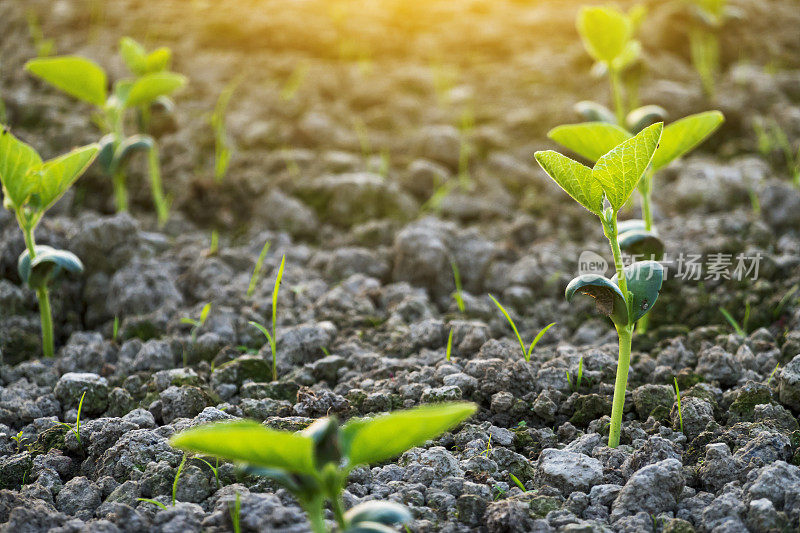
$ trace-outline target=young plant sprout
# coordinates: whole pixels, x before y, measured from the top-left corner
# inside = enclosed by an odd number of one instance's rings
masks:
[[[238,491],[235,496],[235,501],[231,504],[229,508],[231,519],[232,526],[235,533],[240,533],[241,531],[240,519],[241,509],[241,504],[240,495]]]
[[[577,292],[595,298],[598,311],[610,317],[616,328],[619,339],[619,357],[612,408],[609,447],[619,446],[621,426],[629,366],[632,336],[636,321],[647,314],[656,302],[663,279],[663,267],[655,261],[641,261],[624,268],[619,241],[618,211],[625,205],[653,159],[662,134],[663,124],[657,123],[647,127],[635,136],[624,141],[599,158],[592,169],[554,151],[540,151],[535,154],[536,160],[552,179],[585,209],[599,217],[612,250],[616,273],[611,280],[599,274],[584,274],[572,280],[565,290],[566,301],[571,301]]]
[[[745,302],[745,311],[742,325],[740,325],[736,319],[724,308],[720,307],[719,310],[728,323],[732,326],[735,332],[738,336],[743,338],[747,337],[747,330],[750,314],[750,302]]]
[[[38,57],[47,57],[55,54],[55,41],[52,39],[46,39],[40,22],[37,14],[35,10],[31,9],[27,11],[27,20],[29,33],[34,45]]]
[[[304,430],[296,433],[269,429],[254,421],[239,421],[208,424],[178,433],[171,438],[171,444],[179,449],[217,456],[244,464],[248,472],[275,480],[293,494],[308,516],[312,531],[322,533],[327,531],[323,513],[323,506],[329,501],[338,527],[343,532],[389,531],[388,526],[408,522],[412,517],[404,507],[395,503],[375,501],[360,504],[345,512],[342,497],[348,474],[356,467],[386,461],[412,447],[420,445],[453,427],[474,413],[477,406],[469,403],[451,403],[417,408],[378,416],[371,419],[353,419],[341,425],[335,417],[321,418]]]
[[[238,85],[238,79],[229,84],[222,90],[216,103],[214,111],[211,116],[210,122],[214,132],[215,147],[214,170],[214,179],[217,184],[222,183],[226,175],[232,154],[231,141],[226,129],[225,116],[231,98]]]
[[[449,361],[451,360],[452,348],[453,336],[454,332],[454,328],[451,328],[449,332],[448,337],[446,348],[446,360]]]
[[[679,389],[677,379],[678,378],[674,377],[674,385],[676,393],[678,411],[679,421],[679,425],[681,433],[684,432],[682,415],[681,398]]]
[[[16,435],[12,435],[11,438],[16,444],[17,453],[21,452],[24,444],[23,430],[20,430]]]
[[[271,245],[270,241],[266,241],[260,252],[254,267],[250,280],[247,292],[246,294],[248,298],[251,298],[255,292],[263,267],[265,259]]]
[[[780,125],[774,120],[756,120],[753,125],[757,140],[758,151],[766,158],[772,156],[774,152],[779,151],[785,160],[786,166],[795,187],[800,187],[800,143],[796,148],[793,147],[788,135]]]
[[[160,49],[145,57],[145,67],[153,70],[131,79],[121,79],[114,84],[110,95],[107,90],[107,74],[99,65],[85,58],[76,56],[62,56],[34,59],[25,63],[26,70],[69,95],[95,106],[97,113],[94,120],[105,135],[100,142],[101,149],[98,159],[103,169],[112,179],[117,211],[128,211],[128,198],[126,182],[126,165],[135,152],[143,151],[147,153],[150,186],[159,224],[165,224],[169,215],[169,202],[164,194],[160,171],[158,149],[156,142],[151,136],[143,134],[128,136],[124,131],[126,112],[132,109],[138,110],[146,109],[159,99],[171,94],[186,84],[186,78],[181,75],[163,70],[169,62],[169,54],[164,54]],[[133,61],[132,48],[124,39],[121,48],[126,61]]]
[[[573,385],[569,369],[565,370],[568,382],[575,392],[579,390],[582,382],[583,370],[583,356],[579,360],[578,369],[575,382]]]
[[[86,394],[86,391],[82,395],[78,405],[76,423],[74,428],[69,424],[62,422],[58,423],[74,434],[77,440],[79,446],[81,446],[80,427],[81,429],[81,414],[83,401]]]
[[[584,100],[575,105],[576,110],[588,120],[608,122],[638,133],[640,129],[658,119],[663,119],[662,109],[657,106],[645,106],[628,112],[626,102],[636,102],[635,85],[629,83],[628,94],[623,94],[623,75],[639,60],[641,53],[641,43],[633,37],[645,14],[645,7],[636,4],[627,14],[611,6],[599,6],[583,7],[579,12],[576,25],[586,51],[596,62],[594,72],[608,74],[609,78],[614,108],[613,112],[601,104]]]
[[[490,294],[489,296],[502,313],[514,332],[519,343],[526,362],[530,361],[533,348],[534,348],[549,329],[557,323],[554,322],[549,324],[540,330],[527,349],[515,323],[506,310],[494,296]]]
[[[514,474],[509,473],[509,475],[513,482],[524,492],[528,492],[527,488],[524,485]]]
[[[211,310],[212,304],[209,302],[204,305],[198,319],[186,317],[181,318],[180,323],[187,324],[193,326],[190,334],[192,344],[196,343],[198,334],[200,330],[205,324]]]
[[[278,272],[273,290],[272,299],[272,328],[271,333],[265,326],[254,321],[249,321],[250,325],[258,329],[266,338],[269,343],[273,362],[272,370],[273,376],[273,380],[277,380],[277,333],[276,329],[277,319],[277,311],[278,295],[284,269],[285,261],[285,256],[283,256],[281,262]]]
[[[172,489],[171,501],[173,508],[176,504],[176,499],[177,491],[179,480],[186,462],[187,456],[188,455],[184,454],[176,472],[173,482]]]
[[[700,77],[705,92],[708,97],[714,97],[716,78],[720,69],[719,31],[728,19],[741,16],[737,8],[728,5],[727,0],[688,0],[694,19],[694,23],[689,32],[690,50],[692,62]]]
[[[4,207],[14,213],[18,224],[23,234],[26,249],[18,258],[18,270],[21,280],[36,292],[40,309],[43,354],[48,358],[55,354],[52,315],[48,287],[64,273],[81,273],[84,267],[78,257],[70,252],[36,244],[34,236],[35,229],[48,209],[54,205],[83,173],[97,156],[99,149],[97,144],[88,145],[44,162],[35,149],[13,136],[6,128],[0,134],[0,177],[4,198]]]

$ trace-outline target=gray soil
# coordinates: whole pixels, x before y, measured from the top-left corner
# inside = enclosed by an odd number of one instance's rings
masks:
[[[155,116],[165,183],[174,200],[172,218],[163,230],[156,227],[141,161],[132,165],[132,214],[113,214],[110,182],[94,167],[42,222],[36,240],[70,250],[86,263],[85,275],[68,279],[53,291],[57,357],[42,359],[36,296],[19,281],[15,265],[24,243],[11,213],[0,213],[0,532],[232,532],[230,504],[241,495],[241,531],[308,531],[304,516],[288,492],[222,462],[217,475],[197,458],[186,461],[172,506],[173,481],[182,455],[166,441],[174,432],[206,422],[247,417],[280,429],[298,429],[327,414],[347,418],[445,400],[467,399],[480,405],[477,415],[453,431],[386,464],[356,469],[348,481],[345,504],[385,498],[407,504],[414,516],[409,531],[566,532],[771,532],[798,531],[800,515],[800,306],[794,289],[800,282],[800,190],[793,187],[781,153],[759,154],[752,129],[759,116],[776,119],[795,143],[800,135],[800,11],[795,0],[737,1],[745,16],[728,24],[718,94],[708,102],[688,59],[687,16],[657,1],[642,36],[649,68],[642,78],[641,101],[665,106],[672,119],[716,107],[728,120],[712,140],[656,177],[656,223],[670,254],[762,254],[758,281],[668,279],[646,333],[635,336],[621,446],[606,447],[616,359],[614,329],[585,302],[569,306],[562,297],[583,249],[609,256],[599,224],[555,186],[533,162],[533,151],[553,147],[544,134],[554,125],[578,121],[571,108],[578,99],[608,100],[605,80],[592,78],[573,23],[579,1],[392,2],[120,0],[112,2],[6,0],[0,4],[0,89],[13,131],[48,157],[98,138],[86,108],[38,82],[21,69],[34,54],[25,13],[35,8],[59,52],[86,55],[120,78],[125,72],[116,52],[121,35],[174,49],[175,69],[190,77],[171,117]],[[213,136],[206,118],[223,86],[243,74],[227,120],[236,151],[224,185],[212,182]],[[271,350],[248,320],[270,323],[272,282],[283,254],[286,264],[278,311],[278,382],[271,382]],[[489,298],[490,292],[507,306],[526,340],[556,321],[526,363],[511,330]],[[470,145],[470,188],[452,190],[436,207],[427,203],[439,182],[458,179],[461,143]],[[272,244],[254,297],[245,296],[256,259],[266,240]],[[454,302],[451,259],[460,266],[466,310],[460,313]],[[737,336],[718,311],[723,306],[741,322],[748,307],[747,337]],[[195,339],[182,317],[196,318],[207,301],[213,309]],[[75,423],[79,398],[85,392],[79,440],[59,422]],[[463,134],[458,127],[465,110],[474,116],[475,128]],[[212,228],[221,231],[219,253],[207,253]],[[683,432],[672,383],[680,384]],[[445,360],[445,344],[453,330],[452,360]],[[166,510],[137,498],[162,501]]]

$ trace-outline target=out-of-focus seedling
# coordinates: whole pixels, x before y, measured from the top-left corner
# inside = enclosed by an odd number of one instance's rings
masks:
[[[47,57],[55,54],[55,43],[54,39],[46,39],[38,16],[35,10],[31,9],[27,11],[27,21],[29,34],[36,50],[37,57]]]
[[[449,361],[451,360],[452,349],[452,345],[454,332],[454,328],[451,327],[448,334],[448,338],[446,348],[446,360]]]
[[[214,158],[214,181],[219,184],[223,182],[229,166],[232,155],[232,145],[227,131],[225,118],[228,106],[233,94],[237,87],[239,82],[236,80],[227,85],[221,92],[216,103],[215,108],[210,118],[210,122],[214,132],[215,147]]]
[[[127,136],[124,131],[126,110],[148,108],[160,98],[170,95],[186,84],[186,78],[179,74],[166,71],[156,71],[143,74],[131,79],[121,79],[114,83],[111,93],[107,92],[107,74],[99,65],[85,58],[77,56],[59,56],[33,59],[25,64],[26,70],[69,95],[96,107],[95,122],[105,135],[100,142],[101,149],[98,159],[103,169],[112,179],[117,211],[128,211],[128,198],[126,182],[126,166],[133,153],[142,151],[147,153],[150,186],[159,224],[165,224],[169,215],[169,201],[164,194],[161,179],[157,142],[150,136],[142,134]],[[164,65],[164,54],[157,54],[156,66]]]
[[[785,161],[786,167],[795,187],[800,187],[800,143],[796,148],[793,147],[788,135],[778,123],[774,120],[766,120],[763,119],[755,121],[753,125],[757,140],[758,149],[762,156],[766,158],[772,157],[776,151],[780,152]]]
[[[77,440],[79,446],[82,446],[81,441],[80,431],[81,427],[81,417],[82,405],[86,394],[85,390],[80,399],[79,404],[77,410],[77,414],[76,423],[74,427],[72,425],[62,422],[58,423],[74,434]]]
[[[258,285],[266,256],[271,245],[270,241],[266,241],[261,250],[256,262],[252,273],[250,279],[246,295],[248,299],[252,297]]]
[[[455,286],[455,290],[452,295],[457,305],[458,311],[465,314],[465,307],[459,268],[455,260],[451,260],[451,269],[453,273],[454,282]]]
[[[242,421],[214,423],[187,430],[172,437],[171,444],[179,449],[217,456],[244,464],[250,473],[273,479],[293,494],[308,516],[312,531],[322,533],[327,531],[323,511],[326,502],[330,502],[339,531],[345,533],[390,531],[389,526],[410,521],[411,516],[406,508],[396,503],[373,501],[358,505],[345,512],[342,497],[348,474],[357,466],[381,462],[393,458],[409,448],[420,445],[453,427],[474,413],[477,406],[469,403],[452,403],[417,408],[378,416],[371,419],[353,419],[342,425],[333,417],[319,419],[303,431],[294,433],[269,429],[256,422]]]
[[[540,330],[527,348],[522,338],[514,321],[506,310],[494,296],[490,294],[489,296],[504,316],[514,332],[520,345],[523,356],[526,362],[529,362],[531,357],[532,351],[547,331],[557,323],[554,322],[549,324]]]
[[[283,256],[280,265],[273,290],[272,299],[272,311],[271,324],[272,328],[271,332],[263,325],[254,321],[249,321],[250,325],[258,329],[266,338],[270,346],[273,364],[272,367],[273,380],[277,380],[277,333],[276,329],[277,319],[277,309],[278,297],[280,285],[283,275],[285,263],[285,256]]]
[[[627,202],[653,159],[662,134],[663,124],[657,123],[647,127],[635,136],[624,141],[599,158],[592,169],[554,151],[537,152],[534,158],[554,181],[588,211],[599,217],[612,250],[616,274],[610,279],[598,274],[583,274],[572,280],[566,288],[565,297],[570,302],[577,292],[595,298],[598,311],[612,319],[619,337],[619,357],[612,408],[609,447],[619,446],[622,418],[630,359],[632,336],[637,321],[651,310],[658,296],[663,281],[663,267],[655,261],[641,261],[624,268],[619,241],[618,212]]]
[[[676,395],[679,420],[679,425],[681,433],[685,432],[684,431],[682,414],[681,397],[677,379],[678,378],[674,377],[674,384]]]
[[[190,335],[192,344],[196,343],[199,332],[205,324],[213,305],[209,302],[204,305],[198,318],[197,319],[186,317],[181,318],[180,323],[187,324],[193,326]]]
[[[714,97],[716,80],[720,70],[720,58],[719,35],[724,25],[729,19],[742,17],[741,12],[735,7],[728,5],[727,0],[687,0],[694,19],[694,22],[689,33],[690,51],[693,64],[700,77],[705,92],[708,97]]]
[[[18,258],[18,270],[21,280],[37,293],[41,319],[43,352],[46,357],[51,357],[55,354],[52,315],[48,287],[64,273],[79,273],[84,270],[81,261],[72,253],[42,245],[36,245],[34,231],[47,210],[51,208],[83,173],[97,156],[99,149],[97,144],[88,145],[44,162],[35,149],[13,136],[6,128],[0,134],[0,176],[4,197],[4,207],[14,213],[24,238],[26,249]]]
[[[724,308],[720,307],[719,310],[728,323],[732,326],[735,332],[738,336],[743,338],[747,337],[747,332],[750,315],[750,302],[745,302],[745,311],[742,325]]]

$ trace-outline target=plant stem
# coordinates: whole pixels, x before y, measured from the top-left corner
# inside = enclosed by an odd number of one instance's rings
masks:
[[[608,446],[614,448],[619,445],[625,396],[626,392],[630,358],[633,328],[633,325],[619,326],[617,328],[619,340],[619,357],[615,383],[615,387],[612,406],[611,421]]]
[[[322,502],[322,498],[316,498],[302,505],[308,516],[312,531],[315,533],[327,533],[327,529],[325,525],[323,514]]]
[[[340,529],[343,531],[347,529],[347,525],[344,516],[344,508],[342,500],[341,495],[337,495],[337,496],[331,499],[332,508],[334,513],[335,519]]]
[[[164,194],[161,176],[159,160],[159,154],[157,146],[154,143],[148,153],[148,163],[151,186],[151,192],[153,197],[154,205],[156,209],[157,217],[159,227],[163,227],[169,217],[169,203]]]
[[[615,112],[617,122],[620,127],[625,128],[625,109],[622,92],[620,73],[612,68],[609,68],[611,88],[614,102]]]
[[[54,337],[53,330],[52,313],[48,290],[45,285],[36,289],[36,292],[39,305],[42,336],[42,346],[44,357],[53,357],[55,352],[54,347]],[[20,224],[23,228],[24,238],[31,262],[36,257],[34,233],[32,224],[22,224],[20,218]]]
[[[115,201],[117,212],[123,212],[128,210],[128,198],[125,181],[125,174],[123,169],[119,168],[114,173],[112,177],[115,197]]]
[[[642,214],[645,224],[645,231],[652,231],[653,227],[653,221],[651,205],[651,189],[653,174],[652,170],[649,167],[640,181],[639,187],[642,203]]]
[[[618,281],[618,285],[627,303],[628,301],[627,280],[624,274],[624,265],[622,259],[621,250],[617,239],[618,233],[617,212],[611,212],[608,216],[603,218],[604,232],[610,243],[614,260],[615,269],[617,274]]]

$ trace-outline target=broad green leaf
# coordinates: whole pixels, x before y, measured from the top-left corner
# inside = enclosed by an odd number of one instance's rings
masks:
[[[146,62],[147,58],[147,54],[143,46],[133,39],[129,37],[123,37],[120,41],[119,47],[121,55],[125,63],[131,72],[137,75],[144,75],[147,71]]]
[[[611,66],[612,70],[619,72],[623,71],[636,62],[640,57],[642,49],[641,43],[637,40],[629,40],[621,53],[614,60]]]
[[[344,425],[341,430],[343,449],[351,467],[356,465],[380,462],[392,458],[413,447],[421,445],[456,425],[473,414],[478,407],[471,403],[451,403],[418,407],[413,409],[382,415],[366,420],[353,420]]]
[[[620,289],[616,283],[599,274],[584,274],[573,279],[568,285],[565,291],[565,299],[570,303],[576,293],[592,297],[595,301],[597,311],[604,315],[609,316],[615,324],[624,325],[628,324],[628,314],[626,301]]]
[[[179,74],[170,72],[158,72],[145,75],[134,81],[132,85],[125,101],[126,107],[133,107],[141,105],[149,104],[160,96],[167,95],[172,93],[186,84],[187,80],[185,77]]]
[[[61,56],[57,57],[39,58],[28,61],[25,65],[25,69],[59,89],[72,96],[100,107],[104,105],[107,95],[105,71],[97,64],[85,58],[76,56]]]
[[[598,160],[592,171],[592,175],[600,184],[608,200],[615,211],[619,210],[627,201],[649,164],[658,145],[663,126],[661,122],[643,129],[640,133],[618,145]]]
[[[610,64],[624,52],[632,35],[632,23],[627,15],[612,7],[583,7],[579,13],[577,23],[577,27],[587,51],[594,59]]]
[[[591,212],[600,216],[602,209],[603,190],[599,182],[594,177],[591,169],[555,151],[541,151],[535,153],[535,158],[540,165],[556,183],[579,203]]]
[[[25,204],[36,182],[29,180],[27,176],[31,169],[38,167],[42,164],[42,160],[34,148],[16,138],[8,129],[4,129],[0,135],[0,180],[5,198],[6,207],[15,210]]]
[[[619,144],[631,137],[629,133],[619,126],[603,122],[587,122],[583,123],[563,125],[550,130],[547,135],[551,139],[583,157],[594,162]]]
[[[98,153],[100,148],[99,144],[95,143],[83,147],[77,148],[68,153],[44,162],[39,170],[34,171],[39,182],[36,192],[40,198],[38,207],[41,212],[46,211],[62,197],[73,183],[80,177],[94,160]]]
[[[659,147],[652,160],[652,167],[654,171],[662,168],[691,150],[702,142],[721,126],[724,120],[723,114],[718,111],[710,111],[688,116],[670,124],[664,128]]]
[[[632,300],[631,305],[632,315],[630,323],[634,323],[645,315],[651,310],[657,299],[663,282],[663,268],[661,264],[655,261],[639,261],[624,269],[628,291],[631,295]],[[617,274],[610,281],[617,283]]]
[[[215,456],[252,465],[279,469],[297,473],[313,474],[315,470],[313,462],[313,443],[310,438],[294,433],[269,429],[256,422],[248,421],[234,421],[208,424],[184,431],[173,436],[169,442],[174,446],[181,449]]]

